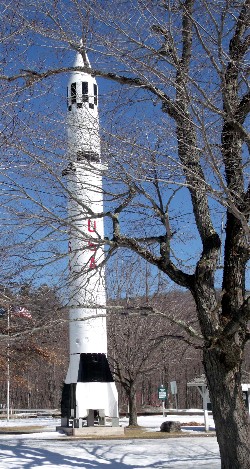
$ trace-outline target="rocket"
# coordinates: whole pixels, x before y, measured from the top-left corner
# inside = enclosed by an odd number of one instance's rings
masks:
[[[90,74],[79,71],[73,71],[70,76],[67,91],[67,118],[66,122],[68,137],[68,167],[62,172],[67,178],[68,204],[69,244],[69,335],[70,357],[69,367],[63,388],[61,405],[62,427],[74,426],[80,428],[86,420],[88,426],[94,425],[94,416],[98,415],[100,424],[105,424],[105,417],[111,417],[113,426],[118,426],[118,397],[116,388],[107,359],[107,350],[105,273],[104,268],[104,248],[100,241],[104,239],[103,204],[102,176],[104,167],[101,162],[98,110],[98,90],[96,80]],[[90,67],[89,60],[86,54],[77,53],[74,67]]]

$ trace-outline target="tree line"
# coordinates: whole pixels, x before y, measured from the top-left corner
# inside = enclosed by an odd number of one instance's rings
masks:
[[[167,328],[165,318],[148,312],[145,308],[145,302],[149,307],[149,301],[164,313],[166,303],[174,318],[185,320],[188,315],[191,322],[195,321],[195,309],[190,297],[180,291],[173,291],[162,296],[156,295],[149,299],[142,297],[126,299],[110,299],[108,303],[110,307],[107,312],[108,357],[119,392],[119,408],[121,413],[130,415],[130,424],[136,424],[138,411],[142,412],[149,408],[156,408],[160,406],[157,390],[159,385],[163,384],[169,389],[170,380],[177,380],[179,407],[201,407],[199,395],[191,392],[187,393],[186,383],[203,372],[200,348],[180,337],[177,327],[170,324]],[[7,360],[9,356],[10,368],[10,403],[12,408],[54,408],[60,411],[61,391],[66,374],[69,356],[68,337],[68,309],[63,306],[57,291],[45,285],[38,288],[33,288],[26,286],[15,287],[15,291],[1,285],[0,300],[1,373],[0,384],[0,405],[6,407]],[[170,391],[166,401],[166,406],[175,407],[175,401]],[[10,317],[8,330],[7,323],[8,307]]]

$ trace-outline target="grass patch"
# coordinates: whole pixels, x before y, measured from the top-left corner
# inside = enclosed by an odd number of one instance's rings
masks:
[[[0,433],[3,434],[7,434],[11,433],[14,434],[35,433],[45,431],[44,427],[40,426],[15,426],[1,427],[0,425]]]
[[[89,435],[85,437],[81,436],[66,436],[58,437],[58,439],[72,439],[95,440],[112,440],[135,439],[164,439],[184,437],[205,436],[214,436],[216,432],[209,432],[209,434],[205,432],[201,432],[198,436],[197,433],[189,432],[178,432],[170,433],[158,431],[151,431],[147,430],[147,428],[139,426],[128,426],[124,428],[124,435],[101,436],[97,435]],[[36,426],[38,425],[27,426],[16,426],[0,427],[0,434],[10,434],[15,435],[22,434],[26,434],[28,439],[29,433],[41,433],[41,439],[42,437],[42,433],[46,431],[54,432],[54,429],[50,427]]]

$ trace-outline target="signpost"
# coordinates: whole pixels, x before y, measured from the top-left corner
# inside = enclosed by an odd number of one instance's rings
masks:
[[[209,431],[209,424],[207,407],[207,403],[210,402],[208,389],[206,379],[204,374],[203,373],[200,377],[196,378],[191,382],[187,383],[187,387],[195,386],[199,392],[201,396],[203,401],[204,421],[205,427],[205,431]]]
[[[6,402],[7,408],[7,422],[9,422],[10,412],[10,337],[9,339],[10,333],[10,309],[8,306],[7,315],[7,327],[8,333],[7,352],[7,404]]]
[[[167,389],[162,385],[158,387],[158,399],[162,400],[162,404],[163,418],[164,416],[165,405],[164,401],[166,400],[167,396]]]

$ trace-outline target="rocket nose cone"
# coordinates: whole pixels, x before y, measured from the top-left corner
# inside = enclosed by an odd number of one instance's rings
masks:
[[[83,52],[77,52],[75,60],[73,66],[76,67],[82,67],[87,66],[85,67],[90,67],[90,63],[87,54],[83,48],[82,51]]]

